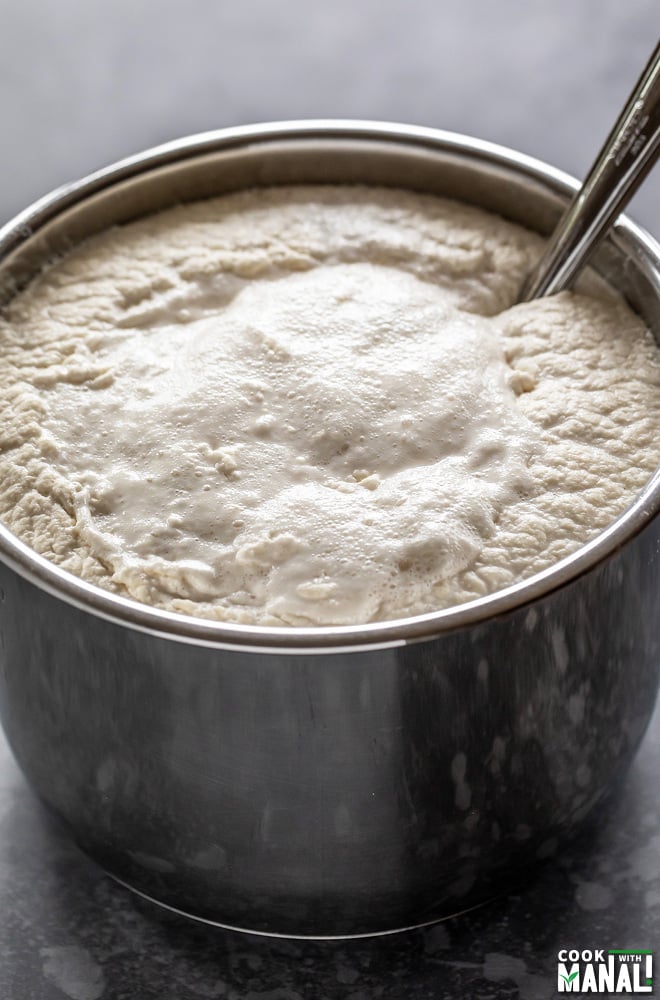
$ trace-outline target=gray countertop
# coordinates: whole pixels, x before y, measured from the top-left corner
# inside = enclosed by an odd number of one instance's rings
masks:
[[[156,0],[114,0],[101,6],[71,0],[55,5],[29,0],[20,5],[1,4],[0,110],[3,132],[0,222],[45,191],[102,164],[177,135],[243,122],[302,117],[355,117],[406,121],[458,130],[518,148],[578,175],[584,172],[660,32],[658,0],[493,1],[489,0],[337,0],[332,4],[287,0],[279,4],[253,0],[238,6],[194,0],[185,6]],[[414,1000],[451,998],[539,1000],[556,996],[557,952],[560,948],[656,948],[656,982],[660,950],[660,717],[657,711],[634,766],[596,829],[514,894],[426,930],[368,941],[307,943],[260,939],[197,926],[161,912],[113,883],[71,843],[35,801],[0,737],[0,1000],[223,998],[230,1000]],[[660,236],[660,178],[657,170],[633,204],[631,215]]]
[[[660,748],[660,711],[656,714],[638,757],[601,823],[559,860],[540,869],[535,878],[509,896],[430,928],[376,939],[347,942],[304,942],[257,938],[190,923],[154,907],[113,882],[94,864],[85,858],[43,810],[25,784],[4,743],[0,744],[0,997],[9,1000],[135,1000],[221,998],[225,1000],[449,1000],[466,997],[472,1000],[549,1000],[557,995],[557,952],[563,948],[656,948],[656,967],[660,940],[660,799],[658,795]]]

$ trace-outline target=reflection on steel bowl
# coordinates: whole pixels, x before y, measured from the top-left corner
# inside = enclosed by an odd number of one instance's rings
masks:
[[[42,799],[65,821],[78,843],[117,879],[161,903],[213,923],[265,933],[318,936],[379,933],[420,924],[470,907],[498,892],[514,870],[553,855],[580,826],[629,764],[651,715],[658,681],[660,633],[660,472],[626,513],[593,541],[551,568],[492,596],[416,618],[357,626],[306,628],[243,626],[171,614],[101,590],[45,561],[0,524],[0,705],[4,726],[16,758]],[[54,256],[105,228],[178,203],[261,185],[356,182],[400,187],[462,199],[547,234],[576,184],[551,168],[513,152],[460,136],[420,128],[364,123],[288,123],[226,130],[179,141],[132,158],[40,200],[0,233],[0,291],[5,302]],[[658,339],[660,332],[660,252],[653,241],[635,226],[621,221],[594,259],[596,268],[626,297]]]

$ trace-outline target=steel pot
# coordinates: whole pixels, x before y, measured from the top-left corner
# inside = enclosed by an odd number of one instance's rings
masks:
[[[102,591],[52,566],[0,525],[0,700],[3,725],[18,762],[45,803],[66,822],[77,842],[114,877],[159,902],[210,922],[259,932],[308,936],[359,935],[409,927],[464,909],[497,892],[509,872],[554,852],[580,825],[630,763],[652,712],[658,680],[660,629],[660,472],[623,516],[598,538],[549,570],[488,598],[419,618],[364,626],[298,630],[232,626],[171,614]],[[184,139],[120,162],[37,202],[0,232],[0,287],[6,300],[54,256],[94,232],[174,204],[255,185],[304,182],[354,182],[393,185],[465,199],[545,233],[551,229],[576,182],[552,168],[514,152],[461,136],[426,129],[373,123],[311,122],[237,128]],[[660,335],[660,256],[658,246],[637,227],[622,219],[600,251],[594,263]]]

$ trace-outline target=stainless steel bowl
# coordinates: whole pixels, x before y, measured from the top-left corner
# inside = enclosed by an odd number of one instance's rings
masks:
[[[41,797],[68,825],[77,842],[114,877],[163,904],[218,924],[268,933],[316,936],[371,934],[419,924],[469,907],[498,891],[508,872],[553,853],[580,825],[629,764],[650,717],[657,689],[660,634],[660,472],[625,514],[597,539],[549,570],[496,595],[431,615],[368,626],[294,630],[225,625],[162,612],[99,590],[46,562],[0,525],[0,699],[4,727],[18,762]],[[58,191],[30,207],[0,233],[0,287],[6,300],[54,256],[95,231],[174,204],[255,185],[307,182],[358,182],[399,186],[461,198],[545,233],[551,229],[576,182],[542,163],[488,143],[433,130],[375,123],[314,122],[237,128],[184,139],[131,158]],[[595,260],[596,267],[626,296],[658,336],[660,329],[660,256],[658,246],[636,226],[621,220]]]

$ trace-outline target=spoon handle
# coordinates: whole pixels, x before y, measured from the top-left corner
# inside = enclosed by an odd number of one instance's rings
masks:
[[[518,301],[524,302],[568,288],[599,241],[640,185],[660,154],[660,46],[659,42],[582,186],[575,196],[556,227],[539,262],[524,282]]]

